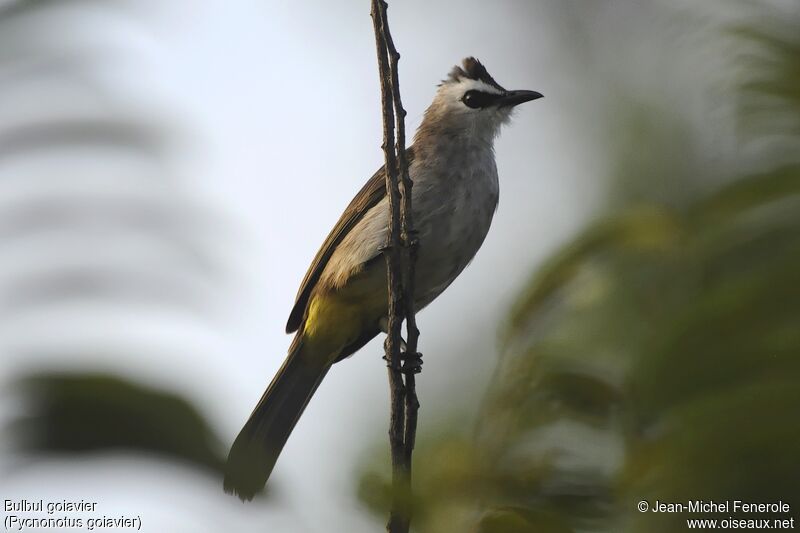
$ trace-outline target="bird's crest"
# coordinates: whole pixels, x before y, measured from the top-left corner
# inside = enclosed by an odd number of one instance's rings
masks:
[[[447,79],[443,83],[459,83],[463,78],[481,81],[502,91],[506,90],[494,80],[480,61],[473,57],[468,57],[463,60],[461,66],[456,65],[450,72]]]

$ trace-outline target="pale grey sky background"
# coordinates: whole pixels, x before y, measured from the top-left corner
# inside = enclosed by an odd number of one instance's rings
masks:
[[[138,301],[66,300],[2,313],[0,378],[5,382],[30,369],[103,369],[185,394],[209,416],[228,446],[281,362],[291,338],[282,333],[297,287],[311,258],[348,201],[380,164],[381,127],[375,55],[368,1],[324,2],[150,0],[113,5],[69,3],[33,13],[0,36],[27,44],[14,52],[38,58],[35,69],[9,59],[0,70],[0,115],[5,129],[54,117],[118,117],[154,128],[159,133],[160,160],[111,149],[96,153],[67,150],[8,159],[0,167],[0,202],[11,207],[48,196],[97,200],[142,198],[157,212],[173,213],[178,231],[212,256],[224,275],[212,275],[144,239],[78,227],[48,238],[4,246],[2,294],[10,294],[33,269],[141,269],[175,290],[180,305],[159,307]],[[413,0],[391,3],[390,22],[401,59],[401,83],[409,132],[414,131],[440,80],[463,56],[476,55],[505,87],[539,90],[546,98],[522,107],[496,145],[501,185],[500,206],[488,239],[472,265],[419,320],[426,369],[420,378],[421,431],[436,426],[437,414],[477,405],[495,360],[497,328],[512,299],[538,263],[584,224],[603,201],[606,101],[635,90],[672,109],[679,98],[700,135],[708,114],[725,119],[727,110],[706,105],[713,87],[687,83],[720,58],[694,41],[676,39],[669,25],[682,20],[681,7],[655,8],[660,3],[484,1],[438,2]],[[376,530],[381,524],[360,510],[354,496],[355,468],[363,454],[386,431],[388,394],[379,341],[372,343],[330,373],[297,427],[275,471],[276,500],[246,505],[222,494],[220,486],[176,465],[115,457],[39,463],[22,469],[4,453],[1,498],[84,498],[98,501],[103,514],[141,514],[145,531],[276,531],[290,533]],[[48,58],[89,57],[78,69],[48,67]],[[706,139],[714,150],[729,150],[726,139]],[[4,401],[3,418],[13,415],[17,406]]]

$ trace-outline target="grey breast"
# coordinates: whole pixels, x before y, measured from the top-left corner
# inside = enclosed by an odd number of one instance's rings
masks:
[[[490,147],[478,146],[466,151],[461,151],[458,159],[444,157],[433,160],[416,160],[409,171],[415,184],[413,200],[415,223],[420,244],[416,268],[416,306],[421,309],[444,291],[472,260],[486,237],[498,202],[498,178],[493,152]]]

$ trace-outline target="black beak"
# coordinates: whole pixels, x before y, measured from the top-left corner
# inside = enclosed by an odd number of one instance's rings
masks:
[[[513,91],[508,91],[502,95],[500,97],[497,102],[500,107],[511,107],[530,101],[544,97],[541,93],[535,91],[525,90],[515,90]]]

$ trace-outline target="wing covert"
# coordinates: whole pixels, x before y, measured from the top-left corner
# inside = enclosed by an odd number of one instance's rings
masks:
[[[386,196],[384,165],[366,183],[349,204],[327,237],[314,258],[302,282],[297,294],[295,303],[291,311],[286,327],[286,332],[291,333],[297,330],[301,325],[311,293],[338,244],[363,217],[365,213],[380,202]],[[413,146],[406,149],[407,160],[410,164],[413,159]]]

